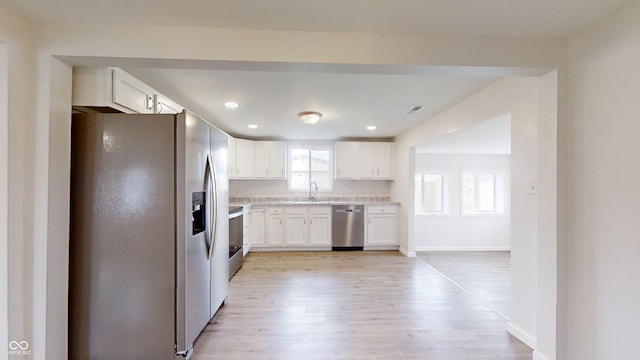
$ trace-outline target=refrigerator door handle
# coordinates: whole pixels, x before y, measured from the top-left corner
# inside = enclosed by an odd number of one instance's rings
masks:
[[[218,212],[217,195],[217,181],[216,177],[214,164],[212,160],[210,155],[207,155],[207,165],[208,182],[207,191],[209,191],[211,200],[209,203],[210,209],[209,213],[211,226],[209,236],[209,245],[207,257],[210,260],[213,254],[214,249],[217,236],[217,217]]]

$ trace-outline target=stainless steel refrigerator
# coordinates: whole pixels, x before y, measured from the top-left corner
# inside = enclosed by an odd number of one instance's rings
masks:
[[[76,359],[182,359],[191,357],[194,341],[225,300],[228,292],[228,215],[227,136],[212,125],[189,112],[173,115],[75,114],[72,121],[71,178],[71,210],[69,312],[69,358]]]

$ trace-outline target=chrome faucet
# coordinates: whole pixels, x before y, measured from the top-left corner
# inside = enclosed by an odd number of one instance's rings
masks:
[[[314,200],[314,196],[312,190],[312,186],[315,186],[315,191],[318,191],[318,187],[316,182],[310,182],[309,193],[309,201],[313,201]]]

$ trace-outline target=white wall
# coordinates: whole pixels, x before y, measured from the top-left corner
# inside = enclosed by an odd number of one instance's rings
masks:
[[[510,155],[438,155],[416,154],[415,167],[416,173],[439,172],[448,175],[449,185],[449,210],[447,215],[416,215],[414,226],[415,236],[415,251],[460,251],[464,250],[473,251],[481,250],[490,251],[510,249],[511,228],[510,203]],[[504,214],[498,215],[485,215],[461,216],[461,175],[463,171],[486,171],[504,175]]]
[[[512,39],[441,36],[413,36],[381,34],[355,34],[214,29],[179,27],[68,25],[33,24],[33,32],[29,24],[0,6],[0,41],[8,44],[9,57],[8,206],[12,211],[7,215],[8,231],[10,334],[30,340],[32,331],[48,338],[38,340],[33,350],[34,359],[66,359],[66,331],[52,331],[65,328],[60,316],[67,310],[58,302],[66,295],[66,262],[57,255],[67,251],[68,236],[61,225],[67,222],[69,190],[62,175],[69,172],[68,159],[60,151],[68,146],[68,141],[59,137],[67,122],[52,114],[55,92],[60,91],[63,99],[69,90],[70,76],[66,68],[55,64],[54,56],[61,56],[69,62],[79,57],[110,57],[104,60],[105,65],[119,65],[120,59],[164,59],[154,64],[175,65],[172,59],[243,61],[275,61],[305,63],[384,65],[401,67],[412,63],[411,71],[420,72],[418,65],[475,66],[498,70],[500,66],[513,67],[505,72],[526,68],[555,68],[563,59],[564,41],[555,39]],[[413,170],[411,161],[398,165],[397,179],[412,178]],[[405,213],[400,215],[401,241],[407,249],[408,219]],[[35,255],[39,261],[46,250],[47,262],[38,266],[33,274],[34,246],[40,249]],[[412,159],[411,145],[398,151],[404,159]],[[33,301],[32,282],[37,288],[34,293],[48,298]],[[46,196],[34,202],[33,192]],[[31,303],[36,316],[31,323]],[[475,68],[470,70],[484,72],[486,68]],[[42,209],[46,209],[46,216],[40,216]],[[44,141],[36,146],[35,138]],[[45,274],[43,267],[54,271]],[[53,73],[61,68],[65,70],[58,74]],[[405,182],[395,180],[399,187]]]
[[[33,214],[34,164],[34,140],[33,84],[34,63],[31,48],[31,29],[29,24],[18,16],[0,6],[0,42],[4,43],[6,61],[4,71],[8,71],[6,78],[6,92],[0,90],[0,104],[7,104],[1,108],[0,124],[3,128],[0,138],[0,148],[8,148],[0,152],[3,159],[0,162],[0,183],[2,187],[0,198],[0,214],[3,219],[0,223],[0,245],[7,248],[8,291],[0,294],[8,302],[8,322],[0,322],[4,328],[8,324],[8,340],[32,342],[32,314],[31,310],[33,266],[33,230],[34,218]],[[0,346],[0,358],[6,357],[8,342],[3,340]]]
[[[538,335],[537,325],[538,309],[538,273],[540,269],[538,265],[538,197],[538,192],[534,196],[529,189],[530,183],[537,187],[539,161],[538,157],[539,147],[538,140],[539,114],[539,79],[531,79],[535,81],[528,87],[522,89],[512,111],[511,184],[511,201],[512,206],[511,227],[511,276],[510,321],[508,325],[508,330],[530,346],[535,349]],[[544,209],[543,211],[555,214],[555,209]],[[553,194],[540,194],[547,198]]]
[[[557,280],[558,240],[558,217],[561,212],[558,208],[558,161],[558,71],[553,71],[540,78],[539,91],[538,138],[538,167],[537,190],[539,194],[538,199],[538,277],[537,345],[534,354],[534,360],[548,360],[556,358],[557,350],[556,342],[557,334],[556,324],[564,327],[564,317],[556,323],[558,303],[557,289],[561,281]],[[562,354],[558,354],[557,359],[565,359]],[[562,337],[557,341],[563,341]]]
[[[0,344],[8,344],[9,340],[8,329],[9,326],[8,317],[8,242],[8,149],[8,50],[6,44],[0,42]],[[8,349],[6,345],[0,345],[0,359],[6,358],[5,354]]]
[[[638,205],[640,201],[640,167],[638,157],[640,153],[640,118],[640,3],[634,3],[577,36],[570,38],[568,45],[569,71],[568,121],[566,131],[567,181],[563,189],[568,199],[567,250],[568,257],[567,292],[562,294],[567,297],[567,358],[572,359],[638,359],[638,327],[640,323],[640,237],[638,229]]]
[[[71,111],[69,104],[71,100],[71,87],[72,67],[59,60],[44,55],[38,63],[38,72],[41,78],[50,80],[40,82],[38,89],[38,97],[39,105],[37,109],[44,112],[38,114],[38,118],[49,120],[37,122],[37,143],[36,178],[49,178],[49,188],[36,188],[36,199],[46,199],[47,207],[39,206],[40,200],[35,205],[35,217],[47,219],[34,228],[34,239],[44,239],[48,236],[54,236],[58,238],[68,238],[69,230],[69,212],[58,213],[54,222],[47,214],[55,212],[63,204],[69,204],[69,195],[67,191],[57,191],[61,188],[70,189],[70,145]],[[68,294],[68,246],[57,246],[43,242],[34,248],[34,291],[33,310],[34,324],[47,324],[43,326],[33,326],[33,348],[44,349],[53,354],[63,354],[67,352],[67,314]],[[56,286],[47,286],[47,279],[55,279]],[[58,340],[46,334],[58,334],[62,338]]]
[[[538,271],[537,248],[538,241],[537,234],[537,198],[541,196],[548,197],[556,194],[545,193],[534,196],[528,194],[528,183],[536,177],[538,165],[537,160],[538,144],[537,135],[539,78],[531,78],[513,77],[500,80],[473,95],[396,138],[396,162],[406,171],[412,167],[406,164],[410,162],[414,152],[414,147],[429,140],[506,113],[511,113],[511,134],[512,144],[511,167],[511,239],[512,269],[511,320],[507,329],[532,347],[536,347],[537,327],[537,287]],[[407,224],[413,221],[413,211],[407,214],[407,208],[413,210],[413,172],[407,178],[397,179],[392,185],[391,193],[393,198],[410,205],[403,206],[399,214],[399,224]],[[415,234],[411,231],[401,235],[401,245],[409,254],[415,250]],[[554,214],[556,209],[543,209]],[[550,283],[555,283],[555,279],[544,279]],[[405,229],[412,230],[416,227],[410,226]],[[398,230],[403,231],[403,226]]]

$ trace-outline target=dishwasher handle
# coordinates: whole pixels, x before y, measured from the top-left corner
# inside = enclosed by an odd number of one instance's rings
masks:
[[[336,209],[335,212],[340,213],[359,213],[363,211],[360,209]]]

